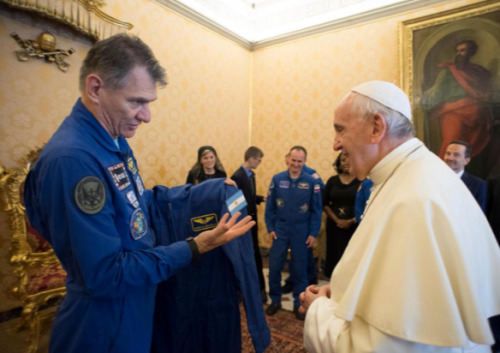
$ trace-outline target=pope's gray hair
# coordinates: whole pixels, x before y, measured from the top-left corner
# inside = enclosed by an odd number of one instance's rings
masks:
[[[361,121],[365,120],[370,116],[374,114],[381,114],[385,119],[387,126],[388,135],[394,138],[415,137],[415,130],[413,125],[409,119],[397,111],[387,107],[372,99],[356,92],[351,92],[350,96],[350,108],[352,113],[360,117]]]

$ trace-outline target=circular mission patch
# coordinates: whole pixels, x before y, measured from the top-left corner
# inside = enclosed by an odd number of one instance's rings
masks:
[[[74,195],[76,203],[80,210],[87,214],[95,214],[101,211],[104,206],[106,195],[105,188],[103,182],[99,178],[92,176],[87,176],[82,179],[77,185],[75,189]]]

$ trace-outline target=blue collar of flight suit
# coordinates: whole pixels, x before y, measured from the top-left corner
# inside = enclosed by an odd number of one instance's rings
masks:
[[[95,141],[95,143],[110,151],[115,152],[127,153],[130,149],[127,141],[123,136],[119,136],[118,140],[120,148],[117,147],[114,141],[107,131],[102,127],[96,118],[87,108],[79,98],[74,106],[70,115],[71,123],[79,123],[85,125],[85,130],[90,132],[91,135]]]

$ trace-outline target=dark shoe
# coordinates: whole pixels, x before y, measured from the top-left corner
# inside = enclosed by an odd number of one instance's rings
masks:
[[[263,304],[266,304],[267,302],[267,295],[264,289],[263,291],[262,289],[261,294]]]
[[[275,315],[278,310],[281,309],[281,304],[275,304],[271,303],[268,307],[265,312],[266,315],[271,316]]]
[[[305,314],[301,314],[299,311],[299,307],[295,306],[294,305],[294,310],[293,310],[295,315],[298,320],[303,321],[305,320]]]
[[[315,275],[315,277],[307,282],[309,282],[309,285],[317,285],[318,283],[318,279]]]
[[[293,290],[293,283],[288,282],[284,282],[286,283],[281,287],[281,290],[282,294],[287,294],[292,292]]]

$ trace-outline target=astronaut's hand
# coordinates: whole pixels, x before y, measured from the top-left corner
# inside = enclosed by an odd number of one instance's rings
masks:
[[[238,212],[228,220],[229,214],[227,213],[223,215],[216,228],[200,233],[194,240],[198,248],[200,254],[207,252],[236,238],[244,234],[248,231],[255,225],[255,221],[253,221],[251,216],[247,216],[236,222],[242,213]]]

